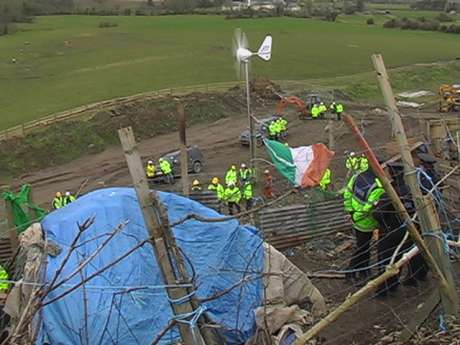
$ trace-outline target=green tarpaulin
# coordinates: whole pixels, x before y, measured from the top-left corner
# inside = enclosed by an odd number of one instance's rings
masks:
[[[16,228],[18,234],[22,232],[28,228],[31,224],[36,222],[40,222],[46,214],[46,210],[43,209],[34,204],[30,200],[31,185],[23,185],[19,193],[16,193],[9,191],[4,192],[2,196],[6,201],[10,203],[13,215],[13,221]]]

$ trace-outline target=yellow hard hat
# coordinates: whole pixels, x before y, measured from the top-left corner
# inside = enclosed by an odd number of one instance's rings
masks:
[[[237,166],[233,165],[232,164],[231,169],[235,170],[233,169],[236,169],[236,167]]]
[[[195,179],[194,181],[193,179],[192,186],[196,186],[200,185],[200,184],[199,180]]]
[[[219,178],[217,177],[213,177],[211,181],[214,185],[215,184],[219,183]]]
[[[61,197],[62,196],[61,192],[56,192],[56,197]]]

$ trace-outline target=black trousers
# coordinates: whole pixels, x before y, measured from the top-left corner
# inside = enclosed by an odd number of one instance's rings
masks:
[[[372,238],[372,231],[368,232],[363,232],[359,230],[354,229],[356,239],[356,243],[357,247],[350,261],[349,270],[361,269],[363,270],[358,271],[361,276],[369,276],[371,269],[363,269],[363,268],[370,266],[370,245]],[[354,274],[349,275],[354,277]]]
[[[233,208],[236,208],[238,214],[239,213],[241,212],[241,208],[239,204],[234,202],[228,202],[228,209],[229,215],[233,215],[234,214],[233,212]]]
[[[252,207],[253,201],[252,197],[251,199],[246,199],[246,210],[250,210]]]

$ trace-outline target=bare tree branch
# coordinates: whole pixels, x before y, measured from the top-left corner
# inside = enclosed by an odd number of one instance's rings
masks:
[[[150,238],[142,241],[132,248],[127,252],[120,256],[109,264],[100,269],[68,290],[53,298],[45,303],[42,303],[41,306],[43,307],[52,303],[64,297],[77,289],[82,285],[91,280],[97,276],[118,263],[148,242],[151,242]]]
[[[50,287],[50,291],[52,291],[58,288],[67,282],[76,275],[80,272],[81,272],[84,267],[86,267],[89,262],[96,257],[109,242],[115,235],[122,231],[128,222],[128,221],[123,222],[125,223],[120,223],[117,227],[104,241],[91,255],[82,262],[80,264],[74,271],[61,281],[55,285]],[[71,247],[72,252],[75,248],[76,248]]]

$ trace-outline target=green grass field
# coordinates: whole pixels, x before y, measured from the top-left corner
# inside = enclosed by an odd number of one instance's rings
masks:
[[[0,130],[5,128],[55,112],[100,100],[163,88],[235,80],[231,50],[231,39],[235,28],[240,27],[247,32],[254,49],[267,32],[274,36],[274,52],[271,63],[255,61],[252,67],[254,74],[280,80],[330,78],[365,72],[372,69],[370,55],[375,52],[383,53],[387,66],[391,67],[407,65],[415,63],[451,60],[460,55],[458,47],[459,35],[441,33],[384,29],[380,26],[365,26],[364,22],[332,23],[322,21],[288,18],[277,18],[246,20],[226,20],[222,17],[211,16],[133,17],[106,17],[56,16],[36,18],[35,23],[21,26],[21,31],[9,36],[0,36]],[[100,29],[97,24],[102,21],[116,22],[118,27]],[[16,65],[10,62],[14,56],[17,60]]]

